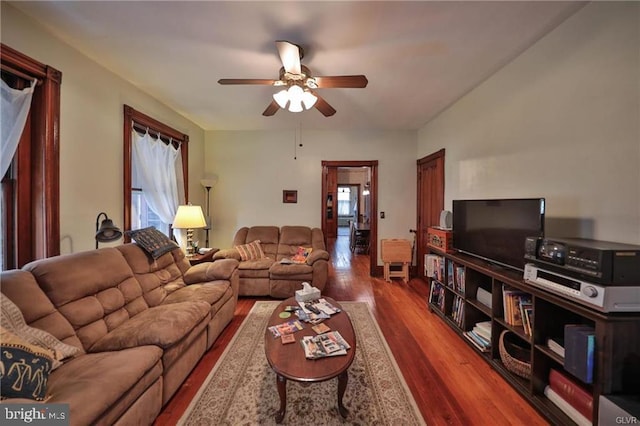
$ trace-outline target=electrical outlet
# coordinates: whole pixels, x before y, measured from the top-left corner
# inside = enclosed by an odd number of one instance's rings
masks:
[[[386,212],[382,211],[380,213],[380,218],[383,219],[385,218],[385,213]]]

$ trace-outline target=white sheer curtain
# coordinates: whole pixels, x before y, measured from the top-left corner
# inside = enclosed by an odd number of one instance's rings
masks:
[[[166,144],[158,139],[152,138],[147,131],[143,136],[133,130],[132,135],[132,158],[134,166],[134,179],[141,189],[148,205],[165,224],[170,225],[173,221],[179,204],[184,200],[182,160],[181,148],[174,148],[172,143]],[[180,240],[181,236],[178,232],[174,232],[176,238]]]
[[[1,118],[0,125],[1,129],[0,154],[0,177],[4,176],[8,169],[12,161],[22,134],[31,103],[36,81],[32,82],[31,86],[22,90],[14,89],[0,79],[1,83]]]

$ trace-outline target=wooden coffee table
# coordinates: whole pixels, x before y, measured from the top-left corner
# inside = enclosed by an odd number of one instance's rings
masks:
[[[287,380],[310,383],[321,382],[338,377],[338,408],[341,415],[346,418],[348,411],[344,406],[342,401],[348,381],[348,369],[352,363],[355,356],[356,346],[355,332],[349,317],[342,307],[331,298],[323,297],[329,302],[343,311],[334,315],[322,322],[334,331],[338,331],[341,335],[351,346],[346,355],[335,356],[312,360],[306,358],[300,341],[304,335],[317,335],[312,329],[312,324],[303,323],[304,329],[293,333],[297,342],[283,345],[280,338],[274,338],[269,329],[265,330],[265,350],[267,361],[277,376],[277,387],[280,399],[280,408],[276,416],[276,423],[282,422],[286,409],[286,384]],[[269,319],[268,326],[279,324],[297,318],[294,312],[290,318],[283,319],[278,316],[286,306],[298,304],[293,296],[283,301],[274,311]]]

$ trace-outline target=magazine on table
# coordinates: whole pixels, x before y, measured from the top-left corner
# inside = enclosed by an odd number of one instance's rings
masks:
[[[341,310],[333,305],[325,299],[323,298],[314,301],[304,302],[298,302],[301,308],[296,312],[300,320],[316,324],[336,313],[342,312]]]
[[[275,339],[283,335],[290,334],[303,329],[304,327],[301,322],[297,319],[293,319],[286,322],[268,327],[269,330],[272,334]]]
[[[338,331],[331,331],[326,333],[314,336],[305,336],[301,339],[301,343],[304,349],[306,358],[311,359],[316,359],[331,356],[346,355],[351,346],[343,338]]]

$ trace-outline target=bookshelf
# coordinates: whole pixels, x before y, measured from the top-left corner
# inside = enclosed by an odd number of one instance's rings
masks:
[[[598,403],[600,395],[632,395],[640,390],[640,313],[601,313],[523,282],[522,273],[462,254],[454,254],[432,249],[427,261],[436,265],[434,277],[428,277],[430,292],[427,301],[430,311],[438,315],[510,384],[553,424],[572,425],[577,423],[545,395],[551,371],[560,371],[576,382],[580,388],[593,398],[591,420],[594,425],[598,425]],[[587,384],[564,369],[564,358],[548,346],[548,339],[563,338],[566,324],[579,324],[593,329],[595,348],[593,356],[593,381]],[[526,351],[531,369],[530,378],[524,378],[516,374],[504,364],[499,352],[500,334],[508,329],[511,339]],[[478,344],[473,333],[487,333],[482,328],[490,328],[489,347]],[[528,306],[530,325],[525,324],[522,315]],[[515,297],[516,303],[510,306],[505,299]],[[517,313],[513,310],[521,299],[521,307]]]

